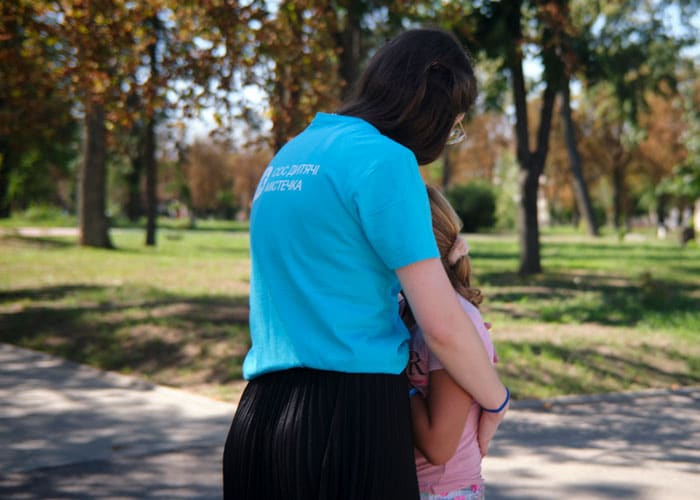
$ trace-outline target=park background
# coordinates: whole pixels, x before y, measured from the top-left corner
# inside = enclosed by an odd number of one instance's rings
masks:
[[[697,43],[699,2],[534,0],[505,2],[305,1],[35,1],[17,0],[0,6],[0,341],[229,401],[236,399],[242,387],[241,363],[248,347],[249,207],[255,185],[273,152],[302,129],[317,111],[335,110],[376,48],[404,28],[431,23],[452,31],[474,56],[482,93],[467,123],[467,140],[421,170],[426,180],[446,191],[466,224],[477,280],[486,297],[483,307],[502,361],[498,368],[517,399],[699,385],[700,376],[700,251],[695,238],[700,216],[700,92]]]

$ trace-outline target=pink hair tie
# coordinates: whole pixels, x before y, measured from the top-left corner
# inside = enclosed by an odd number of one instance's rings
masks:
[[[447,258],[449,265],[455,265],[460,258],[469,254],[469,247],[465,240],[461,237],[457,236],[448,254]]]

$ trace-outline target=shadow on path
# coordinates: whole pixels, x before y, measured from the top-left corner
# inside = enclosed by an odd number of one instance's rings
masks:
[[[0,343],[0,498],[27,499],[105,499],[124,498],[221,499],[220,454],[235,406],[94,369]],[[545,401],[515,401],[483,465],[489,500],[551,500],[628,499],[651,500],[696,500],[700,478],[700,386],[673,391],[653,391],[590,397],[568,397]]]
[[[235,406],[183,392],[152,385],[133,378],[104,372],[5,344],[0,344],[0,446],[0,498],[221,498],[220,464],[221,450]]]
[[[591,397],[558,398],[545,403],[532,401],[520,402],[506,418],[489,456],[485,459],[484,474],[487,481],[489,499],[610,499],[625,498],[657,500],[669,499],[696,499],[700,481],[700,386],[673,391],[651,391]]]

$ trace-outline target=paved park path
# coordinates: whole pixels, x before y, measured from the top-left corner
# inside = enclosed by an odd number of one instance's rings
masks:
[[[233,405],[154,385],[129,377],[103,372],[31,351],[0,343],[0,499],[221,499],[220,458],[224,439],[234,410]],[[484,473],[488,483],[488,499],[587,499],[700,500],[700,387],[671,391],[656,391],[600,397],[562,398],[546,402],[528,401],[514,403],[486,461]]]

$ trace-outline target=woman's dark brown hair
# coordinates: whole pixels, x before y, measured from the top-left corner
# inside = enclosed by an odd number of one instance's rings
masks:
[[[445,146],[446,141],[458,115],[469,111],[476,98],[476,81],[470,58],[452,34],[436,29],[416,29],[407,31],[396,37],[377,52],[360,78],[351,97],[339,110],[339,114],[359,117],[374,125],[380,132],[412,150],[420,164],[427,164],[438,158]]]

